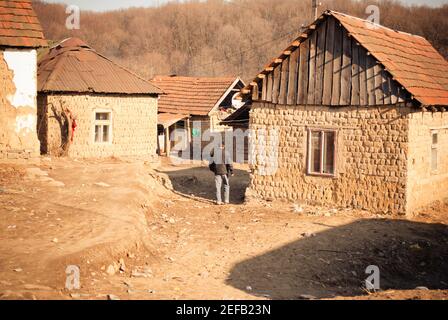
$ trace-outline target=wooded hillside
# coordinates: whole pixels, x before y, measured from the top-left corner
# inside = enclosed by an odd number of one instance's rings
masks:
[[[92,12],[81,12],[81,29],[72,31],[65,28],[66,13],[64,5],[50,4],[34,0],[34,7],[42,24],[47,38],[56,41],[72,36],[80,37],[97,50],[125,66],[148,78],[158,74],[172,74],[198,76],[227,76],[239,75],[245,80],[251,79],[269,61],[288,45],[299,33],[302,27],[312,22],[311,0],[235,0],[231,2],[222,0],[210,0],[206,2],[171,3],[158,8],[136,8],[102,13]],[[381,11],[381,24],[396,29],[424,36],[447,58],[448,54],[448,5],[438,8],[402,6],[399,2],[390,0],[376,0]],[[366,7],[376,1],[335,0],[322,0],[322,5],[318,10],[332,9],[367,19]]]

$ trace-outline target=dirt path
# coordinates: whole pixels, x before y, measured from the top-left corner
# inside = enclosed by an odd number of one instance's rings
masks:
[[[232,205],[216,207],[212,202],[214,194],[213,178],[206,167],[174,167],[165,162],[155,175],[148,166],[114,160],[92,163],[54,160],[38,166],[52,178],[64,183],[64,187],[49,186],[53,181],[40,181],[23,167],[0,166],[0,200],[2,204],[0,226],[0,295],[5,298],[105,299],[110,293],[122,299],[296,299],[309,295],[319,298],[365,297],[363,290],[366,266],[373,265],[381,267],[381,288],[394,289],[367,298],[448,298],[448,277],[448,210],[446,206],[437,207],[412,220],[401,220],[397,217],[379,217],[363,212],[320,208],[282,203],[262,203],[244,204],[242,195],[249,178],[247,170],[240,167],[232,181]],[[65,266],[76,263],[81,269],[81,290],[70,292],[65,289]],[[435,290],[408,291],[421,285]],[[173,185],[173,193],[162,187],[162,183]]]

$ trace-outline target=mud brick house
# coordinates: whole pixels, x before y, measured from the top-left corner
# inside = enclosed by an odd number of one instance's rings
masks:
[[[171,148],[176,142],[170,140],[171,133],[176,129],[181,128],[186,129],[191,143],[191,138],[199,135],[207,130],[214,132],[222,132],[231,127],[221,124],[222,119],[223,120],[236,110],[242,106],[241,100],[234,99],[245,85],[241,79],[229,77],[217,78],[205,78],[174,76],[158,76],[150,81],[163,90],[164,94],[160,98],[158,107],[159,113],[159,147],[160,153],[169,153]],[[203,143],[208,144],[205,140]]]
[[[267,198],[296,200],[335,206],[361,208],[377,212],[408,214],[431,203],[448,198],[448,86],[448,63],[424,38],[386,28],[342,13],[327,11],[312,24],[256,77],[242,92],[246,99],[252,99],[249,125],[253,132],[254,149],[259,148],[261,143],[274,144],[272,151],[278,161],[268,162],[259,157],[254,158],[252,180],[247,194]],[[258,135],[256,129],[274,129],[272,134]],[[267,165],[275,168],[270,175],[262,174]]]
[[[81,158],[120,156],[155,156],[157,148],[157,104],[158,96],[162,91],[150,83],[120,66],[98,53],[81,40],[76,38],[70,38],[53,47],[38,63],[38,130],[42,153],[53,155],[64,155]]]
[[[36,131],[37,107],[36,103],[37,87],[36,73],[37,65],[37,56],[36,49],[47,45],[40,25],[30,1],[6,1],[0,0],[0,159],[11,159],[35,157],[39,156],[39,144]]]

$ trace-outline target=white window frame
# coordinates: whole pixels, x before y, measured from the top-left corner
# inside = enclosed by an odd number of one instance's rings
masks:
[[[337,147],[338,133],[336,129],[314,128],[310,128],[306,131],[308,131],[307,156],[307,175],[314,176],[329,177],[333,178],[337,177]],[[334,144],[333,167],[333,173],[323,173],[323,167],[325,156],[324,148],[325,140],[325,133],[334,133]],[[318,132],[323,136],[321,136],[320,157],[320,172],[311,171],[312,166],[311,162],[312,142],[312,134]]]
[[[431,173],[436,174],[438,173],[439,163],[439,131],[437,130],[432,130],[431,133],[431,144],[430,159],[430,163]],[[434,170],[433,165],[433,150],[436,150],[436,167]],[[435,134],[437,137],[437,143],[434,143],[434,138]]]
[[[96,144],[112,144],[113,138],[113,132],[112,128],[113,124],[113,113],[111,109],[95,109],[93,113],[93,130],[92,139],[95,145]],[[97,142],[95,138],[95,129],[97,125],[102,125],[100,126],[108,125],[109,131],[108,135],[109,137],[109,141],[103,142],[105,141],[101,141]],[[109,120],[97,120],[95,116],[99,113],[107,113],[110,115]],[[103,139],[103,135],[101,132],[100,138],[101,136],[101,140]],[[105,127],[102,127],[102,131],[103,129]]]

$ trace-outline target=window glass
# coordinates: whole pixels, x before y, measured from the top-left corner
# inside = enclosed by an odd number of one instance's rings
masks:
[[[96,113],[96,120],[109,120],[109,118],[110,114],[105,112],[99,112],[101,113]]]
[[[315,131],[311,132],[311,144],[310,157],[311,155],[310,162],[310,171],[313,173],[320,173],[321,169],[320,170],[321,154],[321,132],[318,132]]]
[[[431,170],[433,171],[437,171],[438,169],[438,133],[434,132],[432,134],[432,138],[431,157]]]
[[[103,140],[101,141],[105,142],[109,142],[109,127],[108,125],[104,125],[102,129],[103,131]]]
[[[101,126],[97,125],[95,127],[95,142],[101,142]]]
[[[336,132],[332,131],[318,130],[313,130],[309,132],[310,136],[309,146],[308,155],[308,172],[312,174],[333,175],[335,174],[335,155],[336,151],[335,148]]]
[[[438,135],[437,133],[433,133],[432,136],[432,144],[437,144],[438,142]]]
[[[334,174],[334,170],[335,148],[335,133],[333,132],[325,132],[324,137],[324,158],[323,173],[328,174]]]
[[[111,142],[111,113],[109,112],[95,112],[95,134],[94,141],[97,143],[104,143]]]

